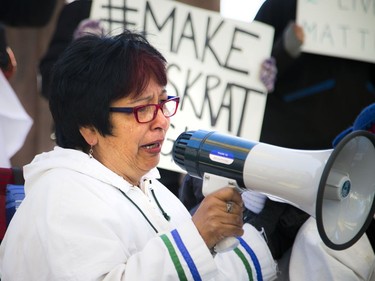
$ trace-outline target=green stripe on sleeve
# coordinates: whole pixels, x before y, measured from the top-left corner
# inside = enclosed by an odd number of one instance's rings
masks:
[[[165,234],[164,234],[160,236],[163,241],[165,244],[168,250],[175,267],[176,270],[179,277],[179,280],[183,281],[187,281],[188,280],[186,276],[183,268],[181,264],[177,254],[173,246],[173,245],[169,239]]]
[[[234,251],[241,260],[242,261],[244,265],[246,270],[249,277],[249,281],[253,281],[252,270],[250,265],[244,254],[242,253],[240,249],[236,248],[235,247]]]

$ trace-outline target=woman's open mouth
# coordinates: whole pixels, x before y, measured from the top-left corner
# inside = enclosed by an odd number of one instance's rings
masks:
[[[162,145],[159,143],[151,143],[153,144],[149,144],[142,146],[145,147],[147,149],[153,149],[158,148]]]

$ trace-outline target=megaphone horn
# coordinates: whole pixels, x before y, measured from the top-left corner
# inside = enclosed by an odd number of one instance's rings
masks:
[[[375,136],[367,131],[355,131],[343,138],[335,149],[319,150],[299,150],[280,147],[211,131],[197,130],[182,133],[175,141],[172,153],[174,162],[193,177],[203,178],[205,173],[223,176],[235,180],[240,187],[256,191],[278,198],[295,206],[316,218],[319,234],[325,244],[332,249],[337,250],[346,249],[352,245],[363,235],[371,221],[375,211]]]

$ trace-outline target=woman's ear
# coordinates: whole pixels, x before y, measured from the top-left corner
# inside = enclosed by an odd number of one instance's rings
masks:
[[[79,131],[83,137],[90,146],[94,146],[97,144],[98,140],[97,136],[98,132],[93,126],[87,126],[85,127],[80,127]]]

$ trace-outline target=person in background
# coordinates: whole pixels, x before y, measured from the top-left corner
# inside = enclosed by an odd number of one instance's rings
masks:
[[[56,129],[56,146],[53,150],[36,156],[32,162],[24,167],[25,187],[25,198],[12,219],[0,247],[0,273],[2,281],[15,280],[170,280],[272,280],[276,277],[276,267],[268,248],[260,234],[250,225],[243,226],[242,217],[243,204],[240,194],[232,188],[225,187],[205,198],[192,217],[176,196],[158,181],[159,174],[157,168],[162,147],[172,116],[177,112],[179,97],[169,97],[165,89],[167,83],[166,60],[141,34],[126,30],[117,36],[84,36],[73,41],[59,58],[53,69],[49,102]],[[235,249],[215,254],[215,245],[224,238],[235,236],[240,243]]]
[[[342,131],[349,126],[361,111],[375,100],[375,65],[372,63],[322,55],[305,53],[301,50],[305,37],[303,28],[296,23],[296,10],[297,0],[266,0],[259,10],[254,20],[268,24],[275,28],[274,42],[271,55],[275,59],[277,72],[273,93],[268,94],[260,137],[260,142],[293,149],[311,150],[330,149],[332,140]],[[290,249],[299,228],[308,218],[307,214],[288,204],[274,202],[268,199],[261,214],[255,218],[255,223],[263,224],[270,240],[272,252],[277,260]]]

